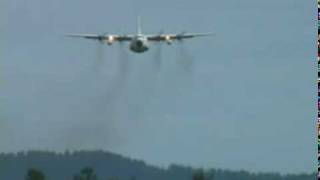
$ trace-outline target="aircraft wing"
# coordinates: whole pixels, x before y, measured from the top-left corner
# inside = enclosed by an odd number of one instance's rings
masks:
[[[147,39],[151,41],[164,41],[181,40],[191,38],[197,37],[208,36],[213,35],[213,33],[182,33],[178,34],[165,34],[155,35],[151,35],[147,36]]]
[[[66,34],[66,36],[70,37],[83,38],[97,40],[101,41],[105,40],[110,42],[117,41],[129,41],[134,37],[131,35],[108,35],[102,34],[104,35],[94,34]]]

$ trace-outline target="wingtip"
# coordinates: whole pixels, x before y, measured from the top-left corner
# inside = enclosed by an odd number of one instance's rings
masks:
[[[61,36],[66,37],[74,37],[74,35],[68,33],[64,33],[62,34],[61,35]]]
[[[69,37],[76,37],[78,35],[75,34],[65,33],[61,35],[64,35],[62,36]]]

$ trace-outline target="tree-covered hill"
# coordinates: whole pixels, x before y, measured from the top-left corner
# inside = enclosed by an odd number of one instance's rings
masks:
[[[171,165],[168,169],[164,169],[154,166],[148,165],[142,161],[135,160],[108,152],[102,151],[83,151],[59,153],[40,151],[31,151],[27,152],[22,152],[15,154],[12,153],[8,154],[0,154],[0,180],[24,180],[29,169],[35,168],[41,171],[45,174],[46,180],[72,180],[77,173],[85,167],[89,167],[94,170],[99,180],[106,180],[109,178],[113,178],[121,180],[128,180],[132,179],[139,180],[191,180],[195,169],[188,167],[177,165]],[[276,173],[268,173],[254,174],[244,171],[234,171],[215,169],[207,170],[205,175],[213,180],[316,180],[316,173],[312,174],[306,174],[282,176]]]

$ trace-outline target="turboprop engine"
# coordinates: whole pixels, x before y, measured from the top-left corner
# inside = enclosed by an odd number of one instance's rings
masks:
[[[108,45],[112,45],[112,43],[113,43],[115,39],[114,40],[114,36],[110,35],[106,38],[108,39],[106,40]]]

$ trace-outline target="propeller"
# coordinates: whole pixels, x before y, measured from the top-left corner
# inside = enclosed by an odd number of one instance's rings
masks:
[[[105,32],[101,34],[98,36],[98,39],[100,43],[103,43],[103,39],[104,40],[106,35],[108,35],[108,32]]]
[[[177,38],[178,42],[183,42],[183,39],[181,37],[187,33],[186,31],[183,31],[177,35]]]

